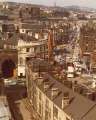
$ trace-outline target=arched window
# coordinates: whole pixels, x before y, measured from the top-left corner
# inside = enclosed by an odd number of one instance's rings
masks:
[[[23,65],[23,59],[24,58],[20,57],[19,62],[20,65]]]

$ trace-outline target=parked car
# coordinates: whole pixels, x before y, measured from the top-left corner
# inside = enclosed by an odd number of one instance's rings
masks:
[[[4,79],[4,82],[5,86],[16,85],[16,81],[9,79]]]

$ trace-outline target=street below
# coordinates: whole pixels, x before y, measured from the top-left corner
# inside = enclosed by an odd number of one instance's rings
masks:
[[[7,96],[10,108],[10,109],[12,113],[12,117],[13,115],[14,120],[33,120],[31,118],[31,114],[26,108],[24,104],[23,99],[27,98],[26,97],[26,87],[20,85],[16,85],[14,86],[9,86],[5,88],[5,92]]]

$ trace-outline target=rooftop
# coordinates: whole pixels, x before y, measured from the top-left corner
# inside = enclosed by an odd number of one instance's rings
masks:
[[[45,71],[35,70],[34,72],[40,72],[41,78],[38,78],[32,82],[34,82],[34,86],[35,84],[48,98],[49,99],[57,106],[67,114],[73,118],[75,120],[94,120],[96,119],[96,115],[94,114],[96,110],[96,102],[94,101],[93,101],[87,97],[83,96],[81,93],[75,92],[75,90],[74,89],[77,84],[76,85],[75,81],[73,85],[72,83],[72,87],[66,87],[68,86],[62,83],[58,80],[57,80],[47,72]],[[40,69],[40,65],[44,67],[44,62],[47,67],[46,61],[45,63],[43,60],[37,59],[39,60],[35,59],[29,62],[30,70],[31,68],[33,72],[33,68],[34,66],[38,69],[38,65]],[[64,95],[65,92],[66,94],[66,91],[69,95],[69,103],[66,107],[62,108],[62,99]],[[58,90],[58,94],[54,97],[52,97],[52,89],[55,88]],[[67,82],[66,78],[65,80],[64,78],[64,82]],[[87,93],[85,92],[87,95],[88,91],[87,90]],[[38,63],[40,64],[37,65],[37,63]],[[37,66],[35,66],[36,63]],[[80,88],[79,92],[81,90]],[[33,63],[33,67],[32,65]]]
[[[93,119],[95,120],[96,119],[96,115],[94,114],[96,110],[96,103],[90,100],[79,94],[75,92],[71,89],[68,88],[64,85],[56,80],[51,76],[48,74],[47,74],[42,77],[46,77],[47,79],[47,81],[49,85],[48,89],[45,92],[44,87],[44,81],[39,84],[40,80],[41,79],[38,79],[35,81],[34,82],[41,90],[50,100],[54,102],[54,104],[56,104],[60,109],[65,110],[63,111],[70,116],[73,116],[71,117],[75,119],[74,120],[80,119],[83,120],[93,120]],[[68,106],[67,106],[63,109],[62,108],[62,98],[64,93],[65,93],[68,92],[69,94],[69,99],[70,101]],[[51,92],[52,88],[58,88],[58,95],[53,99],[52,100]]]

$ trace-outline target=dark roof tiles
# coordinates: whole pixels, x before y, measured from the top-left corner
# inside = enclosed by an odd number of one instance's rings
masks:
[[[65,92],[69,92],[69,98],[71,101],[69,105],[63,109],[65,113],[69,115],[69,116],[73,116],[71,117],[75,119],[73,120],[96,120],[96,113],[95,115],[96,107],[96,103],[79,94],[74,92],[73,90],[68,88],[64,85],[61,83],[57,81],[52,77],[50,75],[46,74],[46,78],[47,76],[49,80],[49,85],[50,87],[53,84],[52,88],[53,87],[57,87],[60,93],[61,94],[59,94],[54,98],[56,99],[52,99],[51,92],[51,88],[49,87],[48,90],[44,91],[43,84],[44,84],[42,81],[42,85],[38,85],[39,88],[45,93],[48,98],[54,102],[54,104],[56,104],[61,110],[62,108],[62,101],[63,93]],[[94,118],[93,116],[94,114]]]

